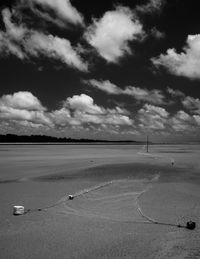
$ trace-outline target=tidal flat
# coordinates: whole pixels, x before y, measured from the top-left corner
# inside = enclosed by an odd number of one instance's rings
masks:
[[[144,146],[136,145],[0,145],[0,244],[1,258],[153,258],[200,258],[200,232],[199,228],[200,204],[200,145],[152,145],[146,154]],[[21,216],[13,216],[13,205],[23,205],[27,213]],[[193,231],[176,225],[185,226],[188,220],[196,221],[196,227]],[[68,195],[75,195],[73,200],[68,199]],[[156,222],[165,224],[154,224]]]

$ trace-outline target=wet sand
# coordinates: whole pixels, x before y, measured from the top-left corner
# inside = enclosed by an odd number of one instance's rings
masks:
[[[146,154],[141,146],[91,145],[93,146],[82,145],[84,146],[0,146],[0,202],[1,206],[0,219],[0,244],[1,258],[200,258],[200,235],[199,226],[200,204],[200,177],[199,173],[200,165],[199,157],[200,153],[200,146],[152,146],[149,154]],[[17,217],[12,215],[12,205],[24,205],[26,209],[34,209],[29,213]],[[188,220],[192,220],[197,223],[197,227],[194,231],[173,226],[177,224],[185,225]],[[172,224],[168,225],[153,224],[148,218],[160,222]],[[75,194],[74,200],[68,200],[68,194]],[[34,211],[40,207],[41,211]],[[142,210],[142,215],[138,210]]]

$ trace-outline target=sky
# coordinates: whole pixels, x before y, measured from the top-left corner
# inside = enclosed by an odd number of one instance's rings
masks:
[[[38,134],[61,137],[118,140],[144,140],[147,134],[153,142],[200,142],[200,33],[200,22],[198,0],[113,0],[101,1],[83,0],[1,0],[0,7],[0,134],[21,134],[25,135]]]

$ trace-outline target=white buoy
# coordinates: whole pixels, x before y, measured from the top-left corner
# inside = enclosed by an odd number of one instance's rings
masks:
[[[25,211],[24,206],[13,206],[13,215],[23,215]]]

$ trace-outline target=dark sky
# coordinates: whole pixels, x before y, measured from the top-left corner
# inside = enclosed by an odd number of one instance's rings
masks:
[[[135,139],[142,140],[148,133],[153,141],[200,141],[199,127],[200,123],[200,33],[200,22],[198,1],[178,0],[97,1],[81,0],[17,0],[15,1],[1,1],[0,36],[0,69],[1,73],[0,100],[0,134],[12,133],[21,134],[42,134],[80,138],[123,139]]]

